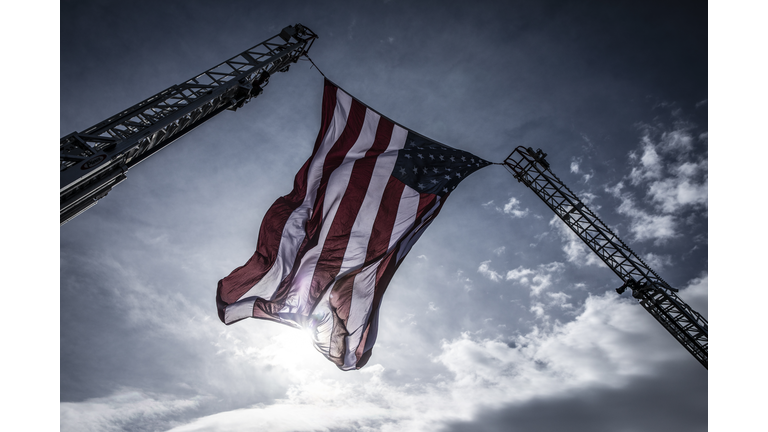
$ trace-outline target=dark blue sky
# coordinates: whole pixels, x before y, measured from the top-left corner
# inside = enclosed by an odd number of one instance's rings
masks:
[[[263,214],[276,198],[290,191],[295,173],[309,155],[319,126],[322,77],[304,61],[271,79],[263,94],[238,111],[221,114],[129,172],[128,179],[94,207],[60,229],[60,430],[238,430],[257,426],[279,430],[442,430],[707,431],[708,373],[629,296],[615,295],[620,281],[575,239],[536,196],[499,166],[483,168],[463,182],[402,265],[383,300],[380,336],[368,366],[357,372],[339,372],[292,329],[250,319],[228,327],[218,322],[214,300],[216,281],[251,257]],[[303,23],[320,36],[309,55],[331,80],[384,115],[436,141],[499,163],[518,145],[545,149],[553,171],[696,309],[708,318],[709,241],[708,180],[709,153],[708,20],[706,2],[406,2],[394,0],[350,2],[61,1],[60,136],[84,129],[271,36],[288,24]]]

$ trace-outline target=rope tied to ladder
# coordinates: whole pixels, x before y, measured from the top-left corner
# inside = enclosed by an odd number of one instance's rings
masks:
[[[305,51],[304,55],[311,63],[312,65],[323,77],[327,79],[327,78],[325,75],[313,61],[308,55]]]

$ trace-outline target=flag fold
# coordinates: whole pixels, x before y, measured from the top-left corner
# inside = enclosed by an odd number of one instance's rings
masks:
[[[291,193],[278,199],[267,212],[262,222],[255,252],[249,260],[218,283],[216,300],[220,319],[228,325],[248,317],[266,319],[309,330],[317,350],[343,370],[358,369],[367,363],[377,336],[379,307],[383,295],[396,270],[413,245],[438,214],[447,197],[463,179],[473,172],[492,163],[469,153],[432,141],[385,118],[326,80],[322,105],[321,126],[312,154],[297,173]]]

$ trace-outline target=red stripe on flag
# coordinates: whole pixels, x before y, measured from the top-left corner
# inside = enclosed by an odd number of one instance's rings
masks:
[[[425,214],[427,213],[429,209],[436,202],[436,195],[428,194],[419,194],[419,204],[416,217],[412,226],[400,239],[397,245],[391,253],[392,256],[396,256],[400,250],[402,241],[410,236],[410,234],[419,227]],[[384,282],[384,286],[385,288],[394,273],[397,263],[392,262],[388,255],[387,260],[387,265],[382,264],[377,272],[377,287]],[[377,297],[383,295],[383,292],[379,293],[377,289]]]
[[[378,156],[386,150],[389,144],[394,124],[380,117],[373,143],[363,158],[356,160],[354,164],[348,185],[331,226],[313,276],[310,292],[311,304],[319,297],[331,281],[336,278],[343,261],[350,237],[351,231],[370,185],[371,180]],[[347,289],[341,289],[337,294],[335,290],[331,303],[334,308],[343,303],[347,303],[339,317],[346,322],[348,315],[352,286],[350,282]]]
[[[376,218],[374,222],[365,260],[367,265],[373,261],[379,259],[387,251],[396,219],[400,200],[405,186],[402,182],[394,177],[390,176],[382,198]]]
[[[417,235],[419,231],[424,231],[428,226],[432,219],[438,214],[443,202],[443,199],[437,204],[438,206],[426,221],[425,216],[436,203],[436,196],[431,194],[420,194],[419,207],[418,205],[417,216],[412,228],[405,234],[401,238],[396,247],[387,255],[379,266],[377,273],[376,285],[372,305],[371,312],[362,337],[356,349],[356,356],[359,360],[356,366],[358,368],[364,366],[371,354],[364,351],[368,337],[376,338],[376,329],[371,333],[373,328],[377,326],[378,312],[382,298],[397,269],[409,251],[406,251],[399,261],[395,260],[402,247],[406,247],[401,243],[405,240],[412,234]],[[424,221],[425,225],[420,227]]]
[[[310,160],[314,158],[320,147],[334,116],[337,100],[337,94],[338,88],[326,79],[324,83],[324,90],[321,115],[321,129],[316,140]]]
[[[306,247],[299,251],[296,262],[299,262],[303,257],[304,253],[317,245],[321,225],[323,222],[323,210],[326,192],[331,174],[341,165],[350,149],[351,149],[359,137],[365,118],[366,107],[353,98],[344,132],[340,136],[327,155],[324,162],[322,178],[319,184],[311,219],[307,221],[307,235],[308,241]]]
[[[335,308],[334,312],[342,319],[345,326],[349,325],[348,321],[351,305],[355,279],[361,270],[371,265],[376,265],[378,270],[382,264],[381,260],[385,258],[383,254],[387,252],[398,212],[400,201],[405,185],[399,180],[390,175],[381,198],[366,251],[365,261],[360,270],[354,272],[335,284],[331,303]],[[375,312],[368,303],[365,307],[370,314]],[[331,341],[336,344],[345,343],[347,341]],[[366,321],[370,320],[370,315]]]
[[[343,357],[346,350],[346,345],[345,338],[349,333],[346,326],[351,304],[351,299],[355,277],[360,272],[357,270],[336,281],[333,287],[330,300],[331,312],[334,316],[334,327],[330,341],[330,353],[339,353],[338,357],[333,361],[339,365],[344,365]]]

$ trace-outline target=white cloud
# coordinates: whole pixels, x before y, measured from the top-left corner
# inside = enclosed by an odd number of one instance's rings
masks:
[[[539,265],[535,270],[526,268],[521,266],[513,270],[508,271],[506,275],[506,280],[512,280],[529,287],[532,296],[538,296],[553,284],[553,274],[564,270],[564,263],[552,262],[552,263]]]
[[[634,186],[644,181],[651,179],[656,179],[660,177],[662,168],[660,155],[656,152],[656,148],[648,136],[644,136],[642,140],[643,147],[641,157],[634,151],[630,153],[630,161],[635,162],[639,162],[639,166],[633,167],[629,177]]]
[[[521,266],[513,270],[508,271],[506,275],[506,280],[518,280],[524,283],[528,283],[528,280],[526,276],[536,273],[533,270],[525,268]]]
[[[467,337],[444,344],[443,353],[440,358],[456,375],[458,382],[468,388],[474,385],[501,389],[515,388],[515,395],[506,395],[504,399],[526,399],[555,395],[572,389],[605,385],[611,387],[620,386],[628,376],[651,374],[656,366],[674,359],[681,359],[689,354],[673,340],[664,331],[643,309],[633,302],[623,301],[611,291],[602,296],[594,296],[587,299],[584,310],[574,321],[566,324],[556,324],[550,332],[536,330],[515,340],[515,349],[499,340],[474,340]],[[543,308],[534,304],[533,313],[543,313]]]
[[[529,310],[530,312],[534,314],[537,319],[543,319],[547,317],[544,310],[543,304],[542,304],[538,302],[532,302],[532,304]]]
[[[143,430],[155,430],[167,425],[165,417],[197,408],[200,399],[184,400],[165,395],[152,395],[129,389],[125,389],[107,397],[89,399],[82,402],[64,402],[60,404],[60,431],[65,432],[96,432],[121,431],[131,427]]]
[[[493,208],[497,211],[501,213],[509,215],[514,218],[523,218],[529,214],[529,209],[527,208],[524,210],[520,209],[520,201],[514,197],[510,197],[509,201],[502,207],[495,206],[493,200],[481,205],[485,208]]]
[[[667,213],[672,213],[678,211],[681,207],[697,205],[707,206],[708,202],[708,178],[701,183],[697,183],[684,176],[674,178],[669,178],[664,180],[651,183],[648,188],[648,192],[654,202],[659,205],[660,209]]]
[[[304,432],[342,428],[353,428],[364,431],[376,430],[380,427],[399,423],[414,414],[409,410],[399,413],[386,406],[388,401],[383,398],[376,403],[371,400],[372,395],[385,396],[387,388],[378,388],[372,378],[369,391],[357,392],[345,386],[335,386],[327,382],[318,383],[317,387],[331,392],[320,400],[302,401],[302,397],[308,397],[304,388],[296,389],[293,396],[268,406],[259,406],[216,414],[198,419],[191,423],[170,430],[174,432],[208,431],[267,430],[278,432]],[[344,400],[344,396],[365,398],[353,403]],[[322,395],[312,392],[312,398]]]
[[[630,194],[623,194],[619,196],[621,203],[617,210],[619,213],[631,217],[630,231],[634,234],[635,241],[653,240],[661,242],[678,236],[677,229],[677,223],[673,215],[653,215],[637,207],[633,199]]]
[[[559,307],[563,309],[569,309],[573,308],[573,304],[566,302],[572,297],[564,292],[555,292],[557,293],[548,292],[547,296],[551,298],[550,306],[555,306]]]
[[[529,209],[521,210],[520,207],[520,201],[513,197],[511,197],[509,201],[504,205],[503,209],[503,213],[507,214],[515,218],[521,218],[527,216],[529,212]]]
[[[491,280],[497,282],[503,279],[502,275],[491,269],[489,265],[492,262],[489,260],[481,263],[477,271],[482,275]]]
[[[605,187],[605,191],[616,197],[620,197],[624,188],[624,183],[621,181],[612,187]]]
[[[494,249],[493,253],[498,256],[499,256],[505,253],[506,249],[506,247],[505,246],[501,246],[501,247]]]
[[[552,274],[538,274],[533,277],[530,285],[531,291],[531,295],[536,296],[540,295],[542,291],[546,289],[552,285]]]
[[[652,253],[648,253],[642,258],[652,269],[658,270],[671,265],[672,261],[671,256],[667,255],[660,255]]]
[[[668,132],[663,132],[660,141],[661,148],[666,152],[676,151],[681,152],[686,152],[692,149],[694,139],[690,134],[688,125],[677,125],[681,128]]]
[[[635,151],[629,153],[630,163],[634,165],[628,177],[632,185],[644,187],[648,201],[662,214],[654,214],[641,208],[635,201],[631,193],[622,191],[624,184],[620,182],[612,188],[605,189],[621,200],[618,212],[630,217],[632,221],[630,229],[635,236],[635,240],[649,240],[662,241],[677,236],[677,224],[676,215],[685,208],[708,208],[708,161],[706,155],[694,155],[692,151],[697,141],[707,141],[706,131],[695,138],[692,134],[693,125],[678,120],[673,130],[660,131],[660,127],[642,125],[644,132],[640,142],[642,155]]]
[[[587,145],[586,147],[590,149],[594,148],[594,144],[593,143],[586,134],[582,133],[580,134],[582,138]]]
[[[582,177],[582,181],[586,183],[594,176],[594,172],[590,169],[590,173],[584,173],[581,167],[582,162],[582,158],[573,158],[573,159],[570,165],[570,172],[574,174],[578,174],[583,173]]]
[[[565,267],[564,263],[558,262],[552,262],[548,264],[543,264],[539,266],[541,268],[548,272],[553,272],[562,271]]]
[[[464,272],[462,270],[458,270],[456,274],[456,278],[458,282],[462,284],[464,288],[467,292],[471,291],[473,288],[473,281],[469,278],[465,276],[464,277]]]
[[[688,178],[692,177],[702,170],[706,172],[707,168],[706,163],[702,161],[703,162],[697,163],[689,162],[685,162],[678,166],[674,168],[674,169],[678,175]]]
[[[684,287],[680,290],[679,295],[689,306],[702,315],[705,319],[708,318],[708,272],[703,272],[701,276],[689,281],[688,285]]]
[[[586,191],[579,192],[579,197],[583,203],[587,205],[594,211],[600,210],[601,206],[597,205],[595,201],[598,196],[596,194]]]
[[[579,173],[579,162],[576,161],[572,161],[570,165],[570,172],[573,173]]]

